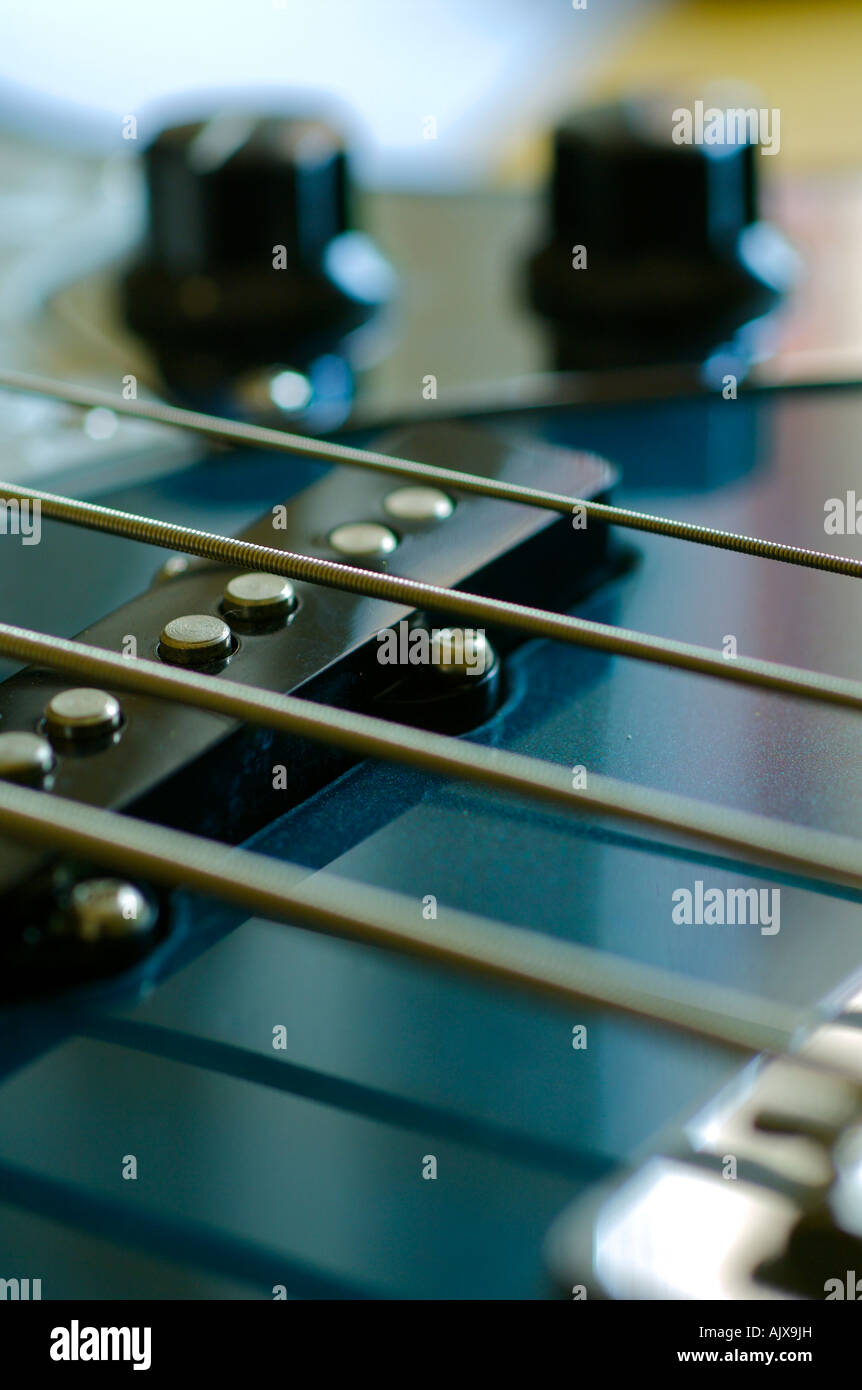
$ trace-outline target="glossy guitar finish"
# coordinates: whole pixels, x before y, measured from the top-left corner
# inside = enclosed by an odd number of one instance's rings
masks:
[[[270,1297],[279,1285],[291,1296],[519,1298],[551,1294],[542,1246],[558,1213],[679,1116],[700,1107],[741,1068],[734,1056],[585,1010],[572,1017],[383,954],[189,899],[177,907],[178,935],[125,978],[3,1012],[5,1072],[0,1091],[0,1265],[10,1274],[43,1278],[43,1297]],[[858,905],[850,891],[826,891],[615,825],[566,818],[382,764],[359,763],[258,832],[252,846],[308,867],[399,890],[416,900],[460,907],[802,1007],[850,986],[861,962]],[[862,798],[852,714],[567,646],[532,641],[505,656],[501,706],[471,737],[568,765],[852,835],[862,835]],[[615,501],[726,528],[855,555],[856,537],[824,536],[824,503],[853,487],[862,398],[855,388],[703,394],[631,404],[512,412],[484,422],[513,435],[601,453],[623,470]],[[584,616],[719,648],[733,635],[739,652],[859,678],[858,597],[853,581],[654,537],[617,533],[615,544],[632,562],[573,610]],[[2,547],[5,619],[71,636],[150,583],[155,553],[142,546],[45,522],[41,548]],[[237,532],[311,476],[308,465],[234,453],[99,500],[226,534]],[[780,888],[780,931],[763,935],[758,926],[676,925],[672,894],[701,880],[710,888]],[[137,1157],[138,1180],[122,1179],[126,1155]],[[587,1048],[572,1047],[578,1024],[587,1025]],[[568,535],[574,570],[583,533]]]

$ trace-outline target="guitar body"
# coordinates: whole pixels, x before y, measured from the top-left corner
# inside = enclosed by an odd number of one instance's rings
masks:
[[[174,896],[170,930],[152,953],[120,975],[11,1000],[3,1009],[0,1090],[0,1275],[41,1280],[42,1298],[371,1298],[526,1299],[569,1294],[545,1244],[554,1222],[738,1076],[744,1062],[730,1053],[587,1008],[571,1013],[367,947],[257,918],[182,892]],[[862,962],[858,903],[852,895],[589,815],[564,814],[368,759],[323,773],[310,794],[286,799],[243,843],[303,867],[399,891],[414,903],[418,922],[459,907],[653,966],[802,1007],[850,996]],[[563,765],[849,835],[862,836],[862,790],[854,715],[838,709],[549,641],[523,641],[504,651],[495,706],[461,736]],[[853,490],[862,420],[862,390],[851,387],[706,391],[472,415],[471,424],[515,440],[597,452],[621,470],[612,500],[637,509],[852,556],[856,535],[823,534],[829,502]],[[858,590],[850,579],[644,534],[615,532],[612,563],[570,606],[580,616],[715,648],[860,679]],[[71,637],[142,593],[159,561],[153,548],[45,521],[41,546],[0,549],[5,621]],[[203,456],[195,465],[97,495],[108,505],[229,535],[242,531],[321,472],[283,455],[237,451]],[[701,889],[755,889],[769,913],[746,923],[674,920],[680,889],[695,895]],[[577,573],[585,534],[561,519],[547,550]],[[310,745],[295,754],[305,767],[324,755]],[[258,774],[269,791],[272,769],[262,756]]]

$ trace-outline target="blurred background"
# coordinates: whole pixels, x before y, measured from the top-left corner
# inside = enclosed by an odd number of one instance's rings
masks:
[[[117,389],[128,375],[146,392],[317,432],[408,413],[428,397],[427,376],[448,411],[496,397],[528,399],[549,367],[583,371],[695,359],[726,364],[728,339],[768,379],[857,377],[862,359],[862,182],[862,130],[856,116],[862,9],[854,0],[741,0],[365,0],[185,0],[181,6],[157,0],[136,11],[107,1],[9,0],[0,23],[0,362]],[[663,92],[672,106],[702,100],[722,84],[781,116],[780,151],[747,163],[760,186],[721,252],[781,299],[767,334],[740,345],[739,324],[710,326],[710,342],[673,341],[655,329],[656,304],[642,306],[638,341],[620,342],[616,320],[605,332],[609,295],[639,296],[621,273],[636,267],[668,296],[676,291],[672,270],[647,263],[664,231],[702,200],[704,229],[726,214],[728,192],[706,196],[691,173],[668,186],[640,132],[625,158],[638,156],[621,237],[594,250],[610,257],[596,303],[558,310],[557,271],[530,267],[544,243],[577,241],[576,226],[557,225],[560,181],[602,214],[589,228],[600,241],[610,217],[601,200],[617,197],[622,165],[607,158],[607,130],[575,158],[554,153],[554,134],[572,113],[646,92]],[[0,433],[16,475],[80,467],[101,450],[152,467],[151,428],[98,416],[81,424],[47,403],[3,395]],[[164,130],[217,117],[221,123],[202,145],[165,153]],[[283,305],[265,304],[272,284],[271,247],[287,246]],[[738,240],[755,221],[781,232],[768,243]],[[587,198],[577,184],[587,157],[602,164]],[[701,235],[710,276],[716,249],[712,230]],[[302,122],[324,123],[312,155]],[[601,323],[604,340],[583,331],[584,315]],[[348,303],[347,317],[317,333],[299,324],[328,325]],[[762,319],[765,303],[751,300],[749,319]],[[649,246],[641,228],[651,218],[658,227]],[[712,284],[712,300],[726,297],[726,285]],[[160,165],[143,157],[155,141]],[[187,446],[174,440],[173,463]]]

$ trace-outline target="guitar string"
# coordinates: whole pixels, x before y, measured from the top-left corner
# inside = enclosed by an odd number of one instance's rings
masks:
[[[228,567],[260,571],[422,609],[430,609],[483,625],[505,627],[533,637],[543,637],[718,678],[856,710],[862,709],[862,682],[744,656],[728,659],[712,649],[564,614],[478,595],[408,578],[211,533],[0,481],[0,498],[38,502],[43,515],[60,522],[80,526],[211,560]]]
[[[858,574],[857,562],[846,561],[839,557],[824,555],[819,552],[806,551],[791,547],[780,546],[775,543],[758,541],[753,539],[715,531],[710,528],[695,528],[686,523],[665,523],[664,519],[649,517],[641,514],[633,513],[630,517],[631,524],[639,529],[650,530],[660,530],[664,525],[679,526],[689,534],[679,538],[700,539],[709,544],[722,544],[726,541],[730,542],[729,547],[767,555],[769,558],[782,559],[849,574]],[[817,697],[829,699],[836,703],[848,703],[853,707],[858,707],[858,693],[852,690],[853,682],[833,681],[831,690],[824,690],[820,683],[830,678],[818,677],[816,673],[794,671],[793,668],[775,667],[773,671],[765,670],[748,672],[747,676],[757,684],[772,684],[773,688],[784,688],[788,693],[813,694]],[[686,644],[666,644],[670,647],[679,649],[672,653],[665,653],[671,664],[686,664],[688,669],[704,670],[704,660],[708,663],[716,657],[706,649],[691,648]],[[478,596],[456,594],[452,591],[438,590],[437,586],[421,585],[414,581],[407,581],[415,591],[422,590],[423,596],[422,602],[427,602],[428,595],[437,596],[448,606],[462,597],[471,600]],[[177,847],[175,838],[171,838],[168,849],[168,860],[158,873],[154,872],[155,866],[150,862],[149,872],[160,881],[169,881],[176,885],[182,880],[174,873],[170,874],[171,860],[175,860]],[[40,825],[38,832],[31,823],[24,833],[24,838],[32,839],[34,836],[44,843],[44,832],[47,832],[48,843],[56,847],[56,836],[52,836],[52,826],[57,825],[50,818],[38,817],[38,808],[35,808]],[[320,441],[307,441],[299,437],[289,445],[286,441],[289,437],[280,432],[272,431],[267,433],[280,436],[282,442],[278,443],[272,439],[261,439],[254,441],[264,447],[293,447],[295,452],[304,452],[301,446],[308,444],[316,444]],[[42,390],[44,394],[63,395],[62,390],[52,390],[52,386],[64,387],[63,383],[31,382],[17,381],[4,381],[0,383],[23,389],[31,389]],[[84,506],[89,504],[71,504],[68,499],[53,498],[46,494],[9,488],[11,492],[50,504],[54,503],[60,508],[64,506]],[[95,399],[100,393],[90,393],[89,399],[74,401],[72,403],[114,406],[120,411],[133,403],[116,401],[105,393],[106,399]],[[584,503],[587,510],[592,506],[595,519],[610,521],[616,519],[611,513],[620,513],[619,519],[622,525],[624,512],[620,509],[606,508],[599,504]],[[580,500],[575,498],[565,498],[559,495],[543,494],[552,509],[567,511]],[[62,829],[62,833],[81,848],[87,838],[87,832],[79,826],[70,823]],[[623,640],[627,637],[641,643],[660,642],[662,639],[651,639],[643,634],[628,634],[623,630],[610,629],[611,638],[618,631]],[[465,479],[465,490],[483,491],[484,479],[473,479],[471,475],[463,475]],[[204,427],[199,423],[192,423],[191,419],[182,421],[163,419],[164,423],[180,423],[187,428],[197,428],[204,433],[213,433],[210,429]],[[480,965],[478,958],[471,961],[467,968],[474,969],[479,968],[483,973],[490,968],[494,978],[502,978],[488,962]],[[690,1031],[689,1023],[682,1024],[678,1011],[673,1018],[667,1017],[660,1019],[672,1027],[683,1027],[685,1031]],[[402,470],[391,468],[392,460],[385,456],[376,456],[375,465],[387,471],[397,472]],[[91,850],[94,845],[104,853],[106,846],[104,839],[96,831],[88,841]],[[789,1037],[788,1029],[795,1029],[799,1021],[788,1014],[783,1025],[785,1038]],[[13,788],[6,786],[0,792],[38,797],[40,793],[30,793],[21,788]],[[560,984],[556,979],[537,986],[553,995]],[[369,458],[357,457],[350,459],[346,457],[339,459],[334,457],[333,461],[352,462],[369,466]],[[170,540],[154,542],[151,537],[146,537],[152,543],[162,543],[173,549],[185,549],[183,545],[177,545],[175,535]],[[756,1050],[768,1050],[770,1044],[759,1041],[755,1044],[745,1043],[744,1047]],[[510,495],[509,500],[526,501],[532,500],[526,494],[534,490],[524,489],[518,496]],[[406,461],[397,461],[405,466],[405,471],[412,471],[414,475],[428,466],[418,465],[415,469]],[[160,523],[152,523],[143,518],[134,518],[126,516],[124,520],[137,522],[146,526],[163,525]],[[761,1026],[763,1001],[757,1000],[752,1003],[758,1013],[757,1025]],[[532,611],[540,619],[553,620],[563,615],[543,614],[541,609]],[[624,1011],[648,1018],[654,1017],[652,1013],[641,1014],[637,1007],[633,1009],[625,1004]],[[205,533],[197,533],[198,537],[210,542],[225,543],[225,538],[207,537]],[[268,552],[263,548],[253,547],[262,550],[272,558],[285,557],[290,553],[276,551]],[[73,803],[65,803],[73,808],[72,816],[84,809],[88,812],[94,812],[94,808],[82,808]],[[509,608],[518,613],[531,614],[531,610],[523,610],[518,606],[499,605],[505,609]],[[447,481],[449,486],[453,486],[452,475],[441,470],[441,481]],[[22,830],[21,819],[15,816],[14,809],[10,813],[20,834]],[[231,897],[229,882],[222,886],[221,896]],[[311,557],[290,556],[290,559],[301,562],[305,560],[316,565]],[[793,686],[801,682],[805,689],[792,690],[787,688],[787,679]],[[620,654],[641,654],[647,659],[659,659],[645,654],[631,651],[627,653],[621,651]],[[368,580],[367,572],[361,570],[357,572],[360,580]],[[488,495],[505,496],[509,485],[505,485],[502,491]],[[191,553],[204,554],[210,557],[211,551],[194,549]],[[349,581],[335,586],[348,588],[357,591]],[[602,637],[606,635],[599,632],[595,635],[599,640],[588,645],[599,645]],[[494,605],[496,601],[478,599],[479,604]],[[184,876],[193,867],[190,863],[182,866]],[[190,535],[189,528],[175,528],[169,528],[175,533],[180,530]],[[738,1046],[738,1042],[726,1038],[722,1039],[730,1046]],[[769,663],[746,663],[768,669]],[[713,674],[727,674],[722,667],[718,666]],[[390,576],[373,576],[377,579],[389,580],[396,577]],[[353,567],[337,565],[333,567],[339,570],[347,570]],[[229,428],[234,422],[214,422]],[[167,836],[175,837],[182,832],[169,831]],[[59,799],[51,796],[52,807],[58,803]],[[686,993],[690,996],[690,985],[685,981]],[[55,513],[57,519],[72,520],[72,517],[62,517]],[[99,529],[114,529],[108,525],[101,524]],[[412,597],[408,600],[418,605],[420,600]],[[94,814],[110,816],[114,813],[99,812]],[[371,926],[372,931],[376,928],[374,923],[366,923],[365,927]],[[811,681],[819,687],[816,691],[811,689]],[[496,925],[488,922],[487,926],[496,931]],[[345,446],[328,446],[334,449],[342,450]],[[570,948],[585,952],[587,948]],[[598,1001],[599,991],[592,996]],[[220,847],[216,847],[220,856],[223,852]],[[254,888],[254,883],[247,885],[250,890]],[[173,407],[165,407],[166,411],[173,411]],[[360,456],[363,451],[351,451]],[[321,577],[312,582],[324,582]],[[605,625],[590,625],[600,629]],[[142,828],[152,831],[153,827],[147,826]],[[504,928],[503,931],[510,932],[514,929]],[[468,485],[475,482],[478,486],[472,487]],[[272,567],[268,565],[268,572],[273,572]],[[125,413],[138,413],[128,409]],[[425,954],[421,948],[416,953]],[[503,621],[502,614],[496,621]],[[321,562],[330,566],[333,562]],[[248,568],[255,568],[254,564],[249,564]],[[108,844],[108,848],[113,850],[114,846]],[[836,841],[840,837],[829,837]],[[264,859],[263,863],[267,864],[271,862]],[[194,413],[182,412],[188,416]],[[243,442],[253,442],[246,438]],[[185,839],[195,839],[186,835]],[[79,525],[81,519],[75,518]],[[613,1007],[608,1001],[607,1007]],[[243,545],[249,543],[232,543]],[[160,418],[154,415],[149,418]],[[317,452],[309,449],[309,453]],[[401,593],[407,596],[403,589]],[[201,842],[204,846],[208,842]],[[205,420],[209,417],[201,417]],[[700,1035],[706,1035],[701,1031]]]
[[[216,898],[263,917],[406,955],[539,996],[561,1006],[590,1005],[744,1053],[783,1052],[823,1019],[777,1002],[686,978],[529,930],[444,907],[434,921],[424,922],[415,902],[401,894],[275,860],[267,856],[2,781],[0,785],[0,828],[13,839],[70,853],[126,875]]]
[[[582,508],[586,520],[616,526],[856,578],[862,577],[862,560],[759,538],[598,502],[401,458],[266,427],[239,422],[154,401],[127,400],[97,389],[0,367],[0,387],[55,398],[76,406],[105,408],[121,414],[197,433],[223,442],[291,453],[299,456],[391,474],[417,482],[531,506],[572,516],[573,508]]]
[[[78,678],[173,701],[336,746],[353,753],[405,764],[436,776],[460,779],[520,797],[532,798],[566,813],[580,815],[590,812],[702,841],[749,863],[779,868],[811,880],[862,890],[862,844],[855,839],[626,782],[589,772],[586,787],[574,790],[570,768],[499,748],[488,749],[461,739],[404,726],[377,717],[260,689],[211,675],[166,668],[155,661],[127,657],[84,644],[0,623],[0,655],[49,667]]]

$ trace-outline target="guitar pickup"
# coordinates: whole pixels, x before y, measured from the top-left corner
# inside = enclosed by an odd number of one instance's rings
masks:
[[[300,582],[292,585],[197,559],[172,558],[149,590],[80,633],[80,640],[95,647],[218,673],[223,679],[453,732],[476,726],[492,714],[501,689],[501,659],[518,639],[509,632],[480,634],[446,626],[446,613],[420,614],[402,605]],[[133,693],[108,690],[101,735],[82,729],[68,677],[30,666],[0,685],[0,720],[4,731],[39,732],[51,742],[56,760],[49,787],[60,796],[236,843],[313,793],[351,765],[350,754],[194,708]],[[263,516],[241,539],[561,611],[613,570],[607,526],[574,529],[569,516],[477,495],[406,484],[400,477],[336,467],[311,486]],[[405,429],[376,444],[382,452],[589,499],[606,499],[616,475],[610,465],[595,456],[531,442],[523,445],[483,429],[446,423]],[[7,842],[0,847],[0,893],[16,889],[41,871],[52,856]],[[438,668],[453,665],[435,682],[427,663],[435,652]],[[287,785],[274,786],[271,768],[287,768]]]

